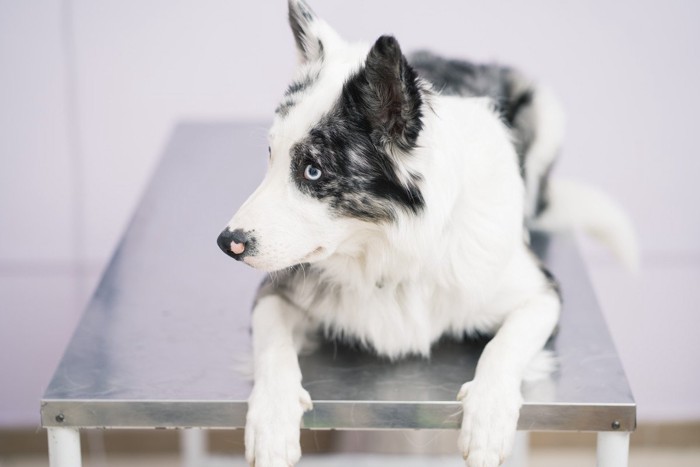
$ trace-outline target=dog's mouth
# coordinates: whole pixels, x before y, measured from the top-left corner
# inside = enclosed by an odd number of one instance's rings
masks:
[[[323,257],[326,251],[325,247],[319,246],[313,250],[309,253],[305,255],[298,260],[294,262],[289,266],[293,265],[312,262]],[[269,271],[276,270],[280,270],[290,266],[276,267],[275,269],[270,269],[261,264],[258,263],[255,256],[247,256],[243,258],[243,262],[254,268]]]
[[[300,260],[299,263],[304,263],[309,262],[321,256],[322,256],[325,251],[324,247],[319,246]]]

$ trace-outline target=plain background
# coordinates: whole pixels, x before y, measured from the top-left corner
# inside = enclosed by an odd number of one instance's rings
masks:
[[[296,59],[283,1],[57,0],[0,1],[0,426],[38,426],[38,401],[99,275],[121,234],[174,124],[181,120],[269,120],[293,72]],[[313,8],[349,40],[372,40],[384,33],[394,33],[406,51],[427,47],[451,56],[515,64],[554,89],[562,99],[568,114],[568,132],[563,157],[555,173],[595,184],[612,194],[629,212],[638,227],[643,265],[639,276],[628,275],[604,250],[586,241],[583,250],[639,405],[639,421],[700,420],[700,339],[696,338],[700,322],[700,252],[698,124],[700,65],[698,56],[700,3],[689,1],[488,1],[436,0],[430,1],[311,1]],[[230,180],[246,176],[245,167]]]

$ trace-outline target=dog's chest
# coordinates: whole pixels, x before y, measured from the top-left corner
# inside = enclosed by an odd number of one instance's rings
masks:
[[[309,311],[327,333],[333,336],[349,337],[373,348],[377,353],[390,357],[398,357],[410,354],[429,355],[432,344],[445,334],[462,335],[466,332],[490,330],[495,324],[493,318],[479,310],[463,291],[440,288],[424,280],[391,284],[376,283],[372,290],[359,291],[346,289],[338,290],[334,294],[321,297]]]

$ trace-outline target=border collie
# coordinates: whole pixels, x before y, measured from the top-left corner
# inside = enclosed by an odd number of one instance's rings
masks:
[[[218,244],[227,255],[271,274],[258,292],[252,318],[254,385],[249,401],[245,437],[247,461],[258,467],[294,465],[300,458],[300,426],[303,412],[312,409],[312,400],[303,386],[297,355],[311,333],[321,331],[332,338],[349,338],[392,360],[409,355],[429,356],[432,345],[443,336],[492,335],[478,363],[474,380],[465,383],[456,395],[464,407],[458,446],[468,466],[498,466],[511,451],[522,401],[521,388],[524,373],[557,325],[561,304],[556,280],[540,263],[528,246],[528,228],[555,229],[581,227],[603,239],[630,265],[636,262],[633,232],[624,214],[603,194],[583,186],[548,178],[563,137],[563,115],[553,95],[512,68],[450,60],[425,52],[405,56],[394,36],[382,36],[372,44],[348,44],[302,0],[289,0],[289,20],[298,51],[299,67],[278,108],[269,135],[269,167],[265,178],[220,234]]]

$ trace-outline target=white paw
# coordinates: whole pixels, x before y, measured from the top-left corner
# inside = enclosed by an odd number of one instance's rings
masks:
[[[458,394],[458,399],[462,401],[464,413],[458,441],[458,445],[468,467],[496,467],[502,464],[511,451],[513,446],[522,399],[520,392],[519,385],[513,383],[507,384],[498,381],[493,384],[484,381],[464,383]]]
[[[312,403],[309,394],[299,384],[291,385],[283,385],[267,383],[256,383],[249,398],[245,432],[245,457],[249,464],[256,467],[287,467],[295,465],[301,457],[300,436],[301,419],[304,412],[312,409]]]

